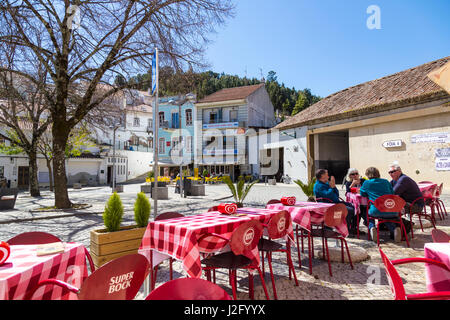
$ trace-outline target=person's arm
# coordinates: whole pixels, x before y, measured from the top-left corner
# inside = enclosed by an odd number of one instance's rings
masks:
[[[368,194],[366,188],[368,185],[368,183],[364,183],[359,190],[360,195],[364,197],[368,197]]]
[[[401,195],[408,189],[408,185],[406,180],[401,178],[397,181],[393,187],[392,186],[390,183],[390,187],[395,195]]]

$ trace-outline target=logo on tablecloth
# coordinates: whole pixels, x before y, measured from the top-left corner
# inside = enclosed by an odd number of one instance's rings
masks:
[[[119,276],[114,276],[110,278],[110,285],[108,294],[111,294],[119,291],[124,290],[130,287],[134,272],[128,272],[130,273],[123,274]]]
[[[0,265],[4,263],[8,258],[10,254],[10,247],[8,243],[3,241],[1,242],[0,243]]]
[[[285,229],[286,224],[286,220],[283,216],[278,222],[277,226],[278,230],[280,233],[284,231]]]

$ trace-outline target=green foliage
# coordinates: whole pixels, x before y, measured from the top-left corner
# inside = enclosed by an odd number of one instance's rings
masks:
[[[152,170],[153,171],[149,171],[147,175],[147,177],[151,179],[152,178],[154,178],[154,171]]]
[[[110,232],[119,231],[123,216],[124,210],[122,202],[119,195],[115,191],[109,199],[105,207],[105,210],[103,214],[103,220],[107,231]]]
[[[316,180],[315,176],[310,182],[305,184],[300,180],[296,180],[294,181],[302,190],[305,195],[309,198],[313,198],[314,196],[313,188],[316,181]]]
[[[245,178],[242,176],[239,177],[237,183],[236,181],[236,186],[234,185],[229,176],[223,176],[222,181],[226,183],[230,190],[237,204],[243,204],[244,199],[245,199],[253,185],[255,184],[260,180],[256,180],[252,182],[245,184]]]
[[[308,102],[306,96],[301,91],[298,95],[298,97],[295,105],[291,115],[293,116],[298,113],[302,111],[307,108],[308,104]]]
[[[137,194],[137,198],[134,205],[134,218],[136,223],[138,227],[145,227],[147,226],[150,215],[151,205],[149,200],[143,192],[141,192]]]

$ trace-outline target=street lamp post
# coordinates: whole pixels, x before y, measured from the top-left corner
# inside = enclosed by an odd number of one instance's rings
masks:
[[[120,126],[120,124],[117,124],[113,127],[109,127],[113,129],[113,158],[112,177],[112,190],[114,193],[116,186],[116,170],[115,165],[116,161],[115,154],[115,143],[116,131]]]

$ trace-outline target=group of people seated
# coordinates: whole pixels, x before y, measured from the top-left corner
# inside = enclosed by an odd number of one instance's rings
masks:
[[[399,165],[394,164],[389,167],[388,175],[390,175],[391,181],[381,178],[379,170],[374,167],[369,167],[365,172],[365,177],[361,177],[357,169],[351,168],[348,171],[345,182],[346,192],[357,192],[372,201],[383,195],[397,195],[404,199],[406,203],[404,210],[407,212],[421,212],[425,204],[423,199],[415,200],[422,197],[422,193],[415,181],[403,173]],[[335,178],[333,176],[329,177],[327,169],[318,169],[316,172],[316,182],[313,190],[317,201],[325,202],[342,203],[347,207],[348,212],[346,220],[350,235],[355,235],[357,232],[357,218],[353,204],[339,199],[339,192],[336,186]],[[397,213],[393,212],[381,212],[373,205],[371,205],[368,213],[370,217],[396,220],[399,218]],[[377,235],[374,220],[367,221],[366,210],[367,212],[367,206],[360,206],[361,216],[370,233],[372,240],[377,242]],[[390,231],[391,238],[396,242],[400,242],[402,235],[399,225],[395,223],[385,222],[383,227]],[[407,231],[412,226],[406,226]],[[410,206],[414,202],[413,208]]]

